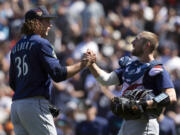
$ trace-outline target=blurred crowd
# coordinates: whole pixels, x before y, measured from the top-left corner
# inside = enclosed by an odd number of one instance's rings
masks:
[[[0,135],[14,135],[13,126],[10,119],[10,109],[13,92],[8,84],[9,60],[10,50],[21,37],[21,27],[24,20],[24,14],[31,8],[41,5],[45,5],[50,13],[58,17],[52,22],[53,26],[47,38],[54,46],[56,54],[62,65],[70,65],[80,60],[83,53],[88,47],[96,53],[98,65],[105,70],[110,72],[118,67],[118,60],[123,56],[129,56],[132,49],[131,42],[138,33],[144,30],[156,33],[159,37],[159,47],[155,57],[163,63],[170,74],[174,84],[178,100],[177,104],[169,106],[165,111],[158,119],[160,126],[160,135],[180,135],[180,0],[0,0]],[[116,94],[122,88],[119,86],[103,87],[98,84],[95,79],[90,73],[87,68],[69,80],[58,83],[53,83],[54,85],[51,96],[51,102],[57,106],[61,111],[60,115],[54,119],[57,129],[59,135],[116,135],[122,124],[122,119],[113,115],[110,110],[110,101],[100,90],[107,89]]]

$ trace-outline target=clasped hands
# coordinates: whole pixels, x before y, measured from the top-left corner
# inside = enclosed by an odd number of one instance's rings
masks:
[[[88,67],[94,63],[96,62],[96,55],[92,50],[88,49],[87,50],[84,54],[81,60],[81,61],[83,65],[84,66]]]

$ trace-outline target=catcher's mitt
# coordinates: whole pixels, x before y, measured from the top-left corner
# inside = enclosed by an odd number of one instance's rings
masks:
[[[122,97],[114,97],[111,102],[111,109],[114,114],[118,116],[127,120],[132,119],[130,120],[137,119],[144,117],[148,118],[153,117],[151,118],[157,117],[159,116],[162,110],[162,108],[160,108],[146,109],[146,108],[142,103],[147,100],[153,99],[154,97],[154,93],[153,95],[152,90],[144,89],[137,89],[133,90],[130,90],[126,91]]]

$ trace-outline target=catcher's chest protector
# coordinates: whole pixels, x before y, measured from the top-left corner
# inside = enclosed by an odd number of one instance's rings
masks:
[[[131,57],[126,56],[124,57],[119,60],[119,64],[122,69],[123,69],[123,73],[122,76],[123,82],[126,82],[127,84],[131,84],[137,80],[141,77],[146,74],[146,72],[150,70],[153,67],[157,65],[161,65],[161,63],[157,61],[155,61],[155,60],[149,63],[141,63],[140,61],[136,60],[135,61],[130,58]]]
[[[151,73],[150,73],[153,68],[158,65],[162,65],[160,62],[156,61],[155,60],[149,63],[141,63],[140,61],[136,60],[135,61],[133,60],[129,57],[122,57],[124,58],[120,59],[119,64],[122,70],[122,78],[124,86],[123,87],[121,91],[121,95],[119,96],[125,97],[129,99],[129,93],[127,93],[129,89],[129,92],[134,93],[145,92],[145,89],[152,89],[150,90],[147,95],[142,98],[146,100],[151,99],[156,95],[155,88],[150,82],[152,81],[151,78],[154,74],[155,77],[155,74]],[[137,116],[136,118],[144,117],[145,118],[154,118],[158,117],[162,110],[162,108],[158,108],[156,109],[152,109],[148,110],[142,114],[138,115]],[[143,89],[140,89],[132,87],[132,86],[140,86],[143,85]],[[142,83],[140,84],[138,85],[138,83]],[[139,100],[137,97],[136,98]],[[134,118],[129,118],[132,119]]]

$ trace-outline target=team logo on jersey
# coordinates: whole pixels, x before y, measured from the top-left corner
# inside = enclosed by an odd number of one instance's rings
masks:
[[[35,10],[35,11],[38,16],[42,16],[43,12],[39,9]]]

